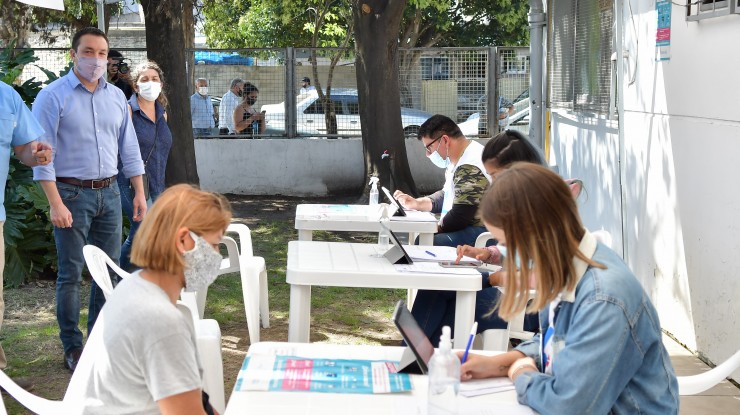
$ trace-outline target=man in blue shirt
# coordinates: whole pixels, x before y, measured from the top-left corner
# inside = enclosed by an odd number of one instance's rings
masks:
[[[214,117],[215,111],[208,92],[208,81],[203,78],[196,79],[196,92],[191,96],[190,100],[193,134],[194,138],[211,135],[211,129],[215,127],[215,121]]]
[[[45,131],[42,139],[52,145],[55,154],[53,162],[45,166],[34,167],[34,179],[39,181],[49,201],[51,218],[58,255],[58,272],[56,288],[57,314],[66,367],[74,372],[82,350],[82,334],[78,327],[80,307],[79,296],[82,269],[84,264],[82,249],[84,245],[90,243],[102,249],[116,262],[120,256],[122,221],[120,194],[116,179],[116,174],[123,174],[130,179],[135,191],[133,219],[140,222],[148,209],[144,197],[142,177],[144,167],[126,99],[122,91],[101,78],[107,70],[108,41],[104,32],[92,27],[80,30],[74,36],[70,53],[75,67],[67,75],[51,83],[40,92],[32,109]],[[92,281],[87,328],[89,334],[105,301],[102,290]],[[119,155],[122,162],[122,173],[117,170]]]
[[[0,82],[0,190],[0,242],[0,326],[2,325],[4,310],[3,291],[3,274],[5,262],[3,227],[6,217],[6,212],[4,206],[4,191],[9,169],[11,146],[21,162],[29,166],[44,165],[51,163],[52,153],[51,148],[48,143],[42,143],[35,141],[44,131],[24,103],[16,91],[5,83]],[[7,366],[6,356],[0,345],[0,369],[4,370]],[[19,386],[29,389],[33,385],[26,380],[15,379]]]

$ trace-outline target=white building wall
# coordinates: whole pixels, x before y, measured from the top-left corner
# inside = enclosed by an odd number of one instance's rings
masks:
[[[556,161],[563,176],[585,176],[590,199],[580,207],[588,228],[597,227],[601,219],[615,237],[619,189],[615,185],[621,175],[623,202],[624,257],[650,294],[659,312],[663,328],[692,350],[696,351],[715,363],[721,363],[740,347],[740,236],[740,193],[735,179],[740,176],[740,85],[735,77],[740,70],[740,14],[686,23],[684,7],[673,4],[670,61],[655,61],[655,42],[657,19],[654,1],[631,1],[631,12],[627,0],[617,0],[625,53],[619,78],[620,126],[618,137],[609,123],[573,115],[556,113],[552,115],[551,138]],[[733,378],[740,379],[740,371],[736,371]]]

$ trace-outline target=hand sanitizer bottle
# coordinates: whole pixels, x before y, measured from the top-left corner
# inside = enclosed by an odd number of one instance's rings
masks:
[[[428,415],[450,415],[458,413],[457,397],[460,386],[460,370],[461,364],[456,354],[451,351],[451,331],[449,326],[444,326],[441,335],[439,347],[434,353],[429,362],[429,369],[428,378],[429,382],[428,399]]]
[[[389,225],[390,221],[389,219],[387,206],[383,205],[382,213],[380,220],[380,230],[378,240],[378,251],[380,255],[384,253],[389,250],[390,232]]]
[[[371,189],[369,195],[369,204],[370,206],[374,206],[378,205],[379,201],[379,193],[377,185],[379,178],[376,176],[371,176],[370,181]]]

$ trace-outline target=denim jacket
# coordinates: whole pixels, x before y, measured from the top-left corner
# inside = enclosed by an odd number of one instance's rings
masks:
[[[552,364],[552,375],[536,372],[523,372],[516,379],[515,384],[519,402],[543,414],[674,414],[678,413],[679,399],[677,380],[668,354],[662,342],[660,324],[657,313],[638,280],[615,253],[595,240],[591,234],[586,233],[579,248],[586,256],[607,267],[603,270],[590,266],[578,259],[574,259],[579,280],[574,292],[562,293],[554,321]],[[517,350],[534,359],[542,371],[540,334],[520,345]],[[549,328],[549,306],[540,311],[541,334]]]

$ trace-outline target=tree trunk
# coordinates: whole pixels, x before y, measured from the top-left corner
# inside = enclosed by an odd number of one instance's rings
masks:
[[[165,77],[165,90],[169,99],[168,123],[173,135],[173,141],[168,160],[166,171],[166,186],[182,183],[200,184],[197,171],[190,108],[189,82],[186,69],[194,63],[188,60],[186,49],[194,47],[194,36],[193,5],[192,0],[141,0],[145,15],[147,54],[148,58],[158,63],[162,69]]]
[[[392,189],[399,189],[409,194],[417,195],[416,187],[410,171],[401,121],[398,60],[398,36],[402,14],[407,0],[355,0],[353,4],[353,17],[355,29],[356,71],[360,109],[365,170],[366,177],[377,174],[382,185]],[[383,158],[384,153],[390,156]]]

